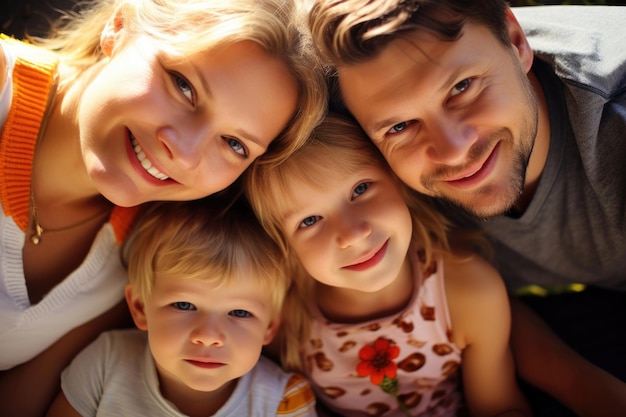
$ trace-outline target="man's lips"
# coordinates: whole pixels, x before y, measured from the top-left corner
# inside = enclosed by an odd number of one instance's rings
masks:
[[[387,240],[373,255],[362,261],[344,267],[342,268],[354,271],[363,271],[368,269],[378,264],[383,258],[386,252],[388,246],[389,240]]]
[[[475,186],[482,182],[493,170],[496,164],[498,153],[499,155],[499,144],[494,147],[492,151],[481,165],[472,167],[469,169],[451,179],[443,181],[447,184],[457,188],[470,188]]]

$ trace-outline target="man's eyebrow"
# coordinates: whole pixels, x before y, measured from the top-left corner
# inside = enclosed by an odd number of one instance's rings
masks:
[[[371,135],[379,133],[382,129],[387,127],[390,126],[400,123],[395,119],[388,118],[365,126],[365,130],[368,135]]]

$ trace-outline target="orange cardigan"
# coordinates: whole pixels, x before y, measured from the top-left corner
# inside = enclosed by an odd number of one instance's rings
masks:
[[[28,225],[30,202],[30,187],[33,157],[40,129],[54,85],[58,59],[54,53],[27,43],[0,34],[0,41],[8,45],[17,55],[13,71],[12,102],[0,139],[0,200],[6,216],[12,216],[15,222],[22,231],[26,231]],[[138,212],[139,207],[125,208],[116,206],[112,212],[109,221],[113,226],[118,244],[125,239]]]

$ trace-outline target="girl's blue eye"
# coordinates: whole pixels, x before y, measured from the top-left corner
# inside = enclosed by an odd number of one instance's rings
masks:
[[[313,225],[322,218],[319,216],[309,216],[302,221],[299,226],[300,228],[304,228],[309,227]]]
[[[228,145],[232,148],[234,152],[241,156],[246,157],[248,156],[248,153],[244,145],[238,140],[233,138],[227,137],[225,139],[228,143]]]
[[[355,198],[364,193],[368,190],[371,184],[370,182],[365,182],[358,184],[355,188],[353,192],[352,198]]]
[[[178,73],[174,72],[173,71],[172,76],[177,89],[187,98],[189,102],[193,104],[195,100],[194,101],[195,96],[193,88],[189,82],[182,76]]]
[[[194,305],[192,303],[186,302],[176,302],[172,303],[172,306],[177,309],[187,311],[195,310],[196,309]]]
[[[239,318],[247,318],[252,317],[252,314],[249,312],[245,310],[236,309],[229,312],[229,315]]]

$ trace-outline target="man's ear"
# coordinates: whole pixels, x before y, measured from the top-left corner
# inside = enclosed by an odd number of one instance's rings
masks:
[[[263,343],[263,345],[268,345],[274,338],[280,326],[280,317],[276,317],[270,322],[266,331],[265,337]]]
[[[517,53],[517,56],[522,66],[526,73],[530,71],[534,58],[534,54],[526,37],[524,32],[513,13],[511,8],[507,8],[506,13],[506,25],[508,30],[509,38],[514,49]]]
[[[138,328],[141,330],[147,330],[147,320],[145,312],[145,307],[143,302],[138,295],[136,291],[133,291],[133,288],[131,284],[126,284],[125,289],[125,296],[131,315],[136,326]]]
[[[101,34],[100,42],[100,46],[105,56],[110,57],[116,44],[119,40],[121,34],[122,34],[124,26],[124,18],[122,9],[118,8],[115,12],[109,19],[104,28]]]

